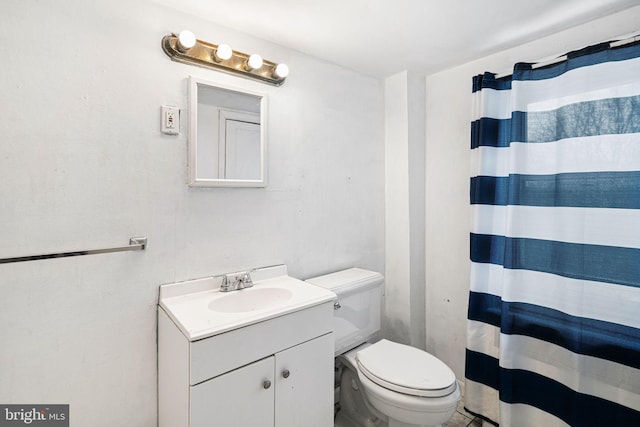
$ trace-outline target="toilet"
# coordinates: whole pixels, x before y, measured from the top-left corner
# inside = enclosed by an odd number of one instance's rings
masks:
[[[337,294],[338,298],[334,306],[334,323],[333,327],[339,394],[336,399],[339,403],[335,423],[335,427],[423,427],[440,426],[454,415],[460,396],[460,390],[453,371],[443,362],[423,350],[384,339],[377,340],[380,329],[381,290],[384,279],[380,273],[356,268],[352,268],[306,280],[307,282],[326,288]]]

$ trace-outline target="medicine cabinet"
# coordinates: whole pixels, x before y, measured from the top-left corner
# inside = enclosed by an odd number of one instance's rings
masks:
[[[221,83],[208,81],[191,76],[189,80],[189,133],[188,137],[189,157],[189,185],[197,187],[266,187],[266,121],[267,111],[266,94],[244,89]]]

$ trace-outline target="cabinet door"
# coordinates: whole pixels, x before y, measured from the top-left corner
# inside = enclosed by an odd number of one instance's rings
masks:
[[[333,334],[331,333],[283,351],[276,354],[275,374],[276,378],[276,427],[333,427],[334,372],[334,347]]]
[[[274,357],[272,356],[191,387],[191,416],[190,427],[274,427],[274,398],[275,394],[274,373]]]

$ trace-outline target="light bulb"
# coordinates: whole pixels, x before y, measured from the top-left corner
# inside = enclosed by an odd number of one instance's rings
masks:
[[[179,50],[184,51],[188,50],[193,47],[196,43],[196,38],[193,32],[186,30],[179,32],[178,39]]]
[[[285,64],[281,63],[276,66],[274,72],[274,76],[278,78],[283,79],[287,77],[289,73],[289,67]]]
[[[249,70],[253,70],[261,68],[263,64],[263,60],[261,56],[257,54],[251,54],[246,63],[246,68]]]
[[[220,44],[216,50],[214,54],[216,60],[219,61],[227,60],[231,58],[233,53],[232,49],[229,45],[225,44]]]

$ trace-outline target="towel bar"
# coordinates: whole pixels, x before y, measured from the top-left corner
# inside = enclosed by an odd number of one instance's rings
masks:
[[[56,258],[69,257],[85,255],[99,254],[116,252],[145,250],[147,245],[147,237],[134,237],[130,238],[129,245],[102,249],[87,250],[66,252],[45,254],[28,256],[5,258],[0,259],[0,264],[49,259]]]

